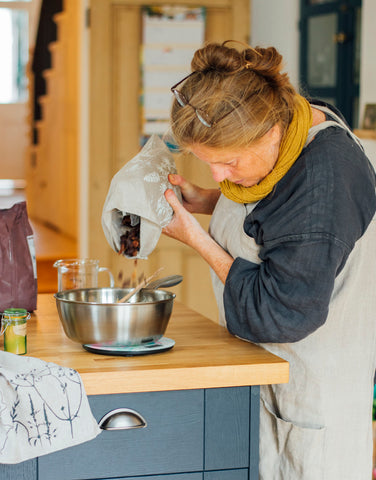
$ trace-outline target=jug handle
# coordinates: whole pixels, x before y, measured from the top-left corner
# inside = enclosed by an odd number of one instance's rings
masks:
[[[114,286],[114,279],[113,275],[110,270],[106,267],[101,267],[97,270],[100,272],[107,272],[109,276],[110,280],[110,287],[113,288]]]

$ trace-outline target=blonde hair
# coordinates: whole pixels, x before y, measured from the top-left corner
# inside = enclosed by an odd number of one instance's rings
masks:
[[[259,139],[278,122],[285,132],[292,118],[297,93],[291,84],[286,73],[282,73],[282,57],[274,47],[264,48],[247,46],[240,50],[227,46],[229,40],[222,44],[208,43],[202,48],[196,51],[191,63],[192,75],[178,88],[193,107],[189,105],[183,107],[174,99],[171,111],[171,128],[176,142],[183,150],[194,144],[201,144],[216,148],[242,148]],[[194,108],[201,110],[215,123],[211,128],[203,125],[196,116]],[[232,109],[234,110],[222,119],[222,117]]]

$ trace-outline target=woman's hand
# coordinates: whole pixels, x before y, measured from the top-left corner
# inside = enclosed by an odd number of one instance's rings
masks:
[[[174,210],[174,214],[170,223],[163,229],[163,233],[172,238],[176,239],[189,246],[196,249],[196,243],[201,237],[206,235],[206,233],[199,223],[188,209],[193,205],[185,200],[183,200],[183,205],[182,205],[172,189],[167,189],[165,193],[165,197],[167,201]]]
[[[163,229],[163,233],[170,237],[180,241],[196,250],[202,257],[212,268],[216,273],[222,282],[225,283],[229,271],[233,262],[233,258],[219,245],[215,241],[201,226],[192,214],[182,205],[172,189],[167,189],[165,193],[165,197],[167,201],[174,210],[174,214],[172,219],[168,225]],[[185,200],[185,205],[193,205]],[[187,185],[184,186],[185,191],[188,191]]]
[[[170,174],[168,177],[170,184],[180,187],[183,199],[183,205],[187,211],[191,213],[212,214],[216,204],[220,195],[220,189],[204,189],[187,181],[185,178],[177,174]]]

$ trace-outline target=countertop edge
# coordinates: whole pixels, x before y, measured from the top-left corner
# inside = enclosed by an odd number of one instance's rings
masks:
[[[272,364],[268,363],[264,364],[199,367],[173,368],[156,372],[152,370],[140,372],[134,371],[124,371],[96,373],[80,373],[87,395],[98,395],[157,391],[186,390],[206,388],[220,388],[285,383],[289,382],[289,362],[281,360]]]

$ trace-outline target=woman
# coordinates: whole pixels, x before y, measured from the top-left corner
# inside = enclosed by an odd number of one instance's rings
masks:
[[[171,114],[173,135],[180,148],[208,164],[221,189],[205,190],[192,184],[179,175],[170,175],[171,184],[180,186],[183,196],[182,206],[170,189],[164,195],[176,213],[164,233],[194,248],[210,265],[221,319],[231,333],[243,339],[260,344],[266,349],[288,360],[290,364],[289,384],[261,386],[260,440],[260,478],[264,480],[355,480],[370,480],[372,449],[371,414],[376,354],[376,269],[375,174],[361,147],[337,110],[320,102],[309,102],[295,91],[282,69],[282,58],[274,48],[246,48],[240,51],[225,44],[208,44],[196,52],[192,61],[192,73],[172,88],[175,97]],[[203,230],[191,213],[212,214],[209,234]]]

